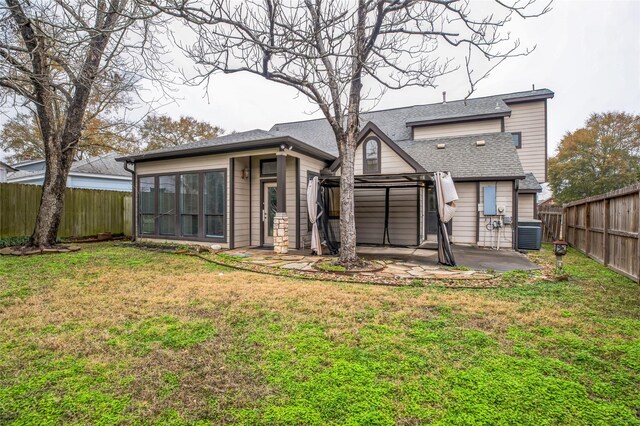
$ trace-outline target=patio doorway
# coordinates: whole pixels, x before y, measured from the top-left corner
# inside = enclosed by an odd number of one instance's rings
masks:
[[[277,209],[277,182],[265,182],[263,185],[263,193],[262,198],[263,202],[262,209],[262,219],[263,245],[268,246],[273,246],[274,219]]]

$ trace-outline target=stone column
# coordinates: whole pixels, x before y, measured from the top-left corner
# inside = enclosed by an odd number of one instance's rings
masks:
[[[274,254],[287,254],[289,246],[289,238],[288,233],[289,229],[287,212],[283,213],[276,213],[274,220],[274,230],[273,234],[274,242]]]
[[[286,148],[282,148],[276,155],[277,161],[277,211],[274,220],[274,228],[273,232],[274,244],[274,252],[277,254],[287,254],[289,246],[289,238],[288,234],[289,230],[288,222],[288,218],[286,210],[286,200],[287,196],[286,187]]]

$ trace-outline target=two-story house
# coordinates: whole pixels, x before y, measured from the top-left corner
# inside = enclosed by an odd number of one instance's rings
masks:
[[[550,90],[541,89],[486,97],[376,111],[363,114],[355,161],[355,209],[357,240],[359,244],[384,244],[416,246],[436,238],[436,206],[431,174],[438,171],[451,172],[459,197],[456,214],[449,227],[452,243],[505,248],[517,248],[517,221],[535,218],[536,195],[547,178],[547,100],[555,95]],[[338,214],[340,160],[333,132],[325,119],[275,124],[270,130],[255,130],[232,134],[205,141],[119,158],[134,175],[135,213],[134,232],[139,238],[211,242],[227,247],[287,245],[292,248],[302,248],[309,237],[310,228],[307,216],[307,182],[316,175],[329,192],[327,212],[335,227]]]

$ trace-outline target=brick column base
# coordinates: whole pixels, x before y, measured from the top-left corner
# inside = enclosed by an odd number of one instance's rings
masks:
[[[289,246],[289,225],[287,213],[276,213],[274,220],[274,230],[273,234],[274,242],[274,254],[287,254]]]

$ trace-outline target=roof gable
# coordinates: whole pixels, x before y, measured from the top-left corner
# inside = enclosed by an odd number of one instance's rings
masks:
[[[386,144],[390,149],[410,166],[416,172],[423,172],[424,170],[421,165],[417,162],[384,133],[374,122],[369,122],[358,132],[356,150],[361,145],[368,136],[372,133],[380,139],[382,143]],[[341,159],[339,156],[330,167],[330,171],[334,172],[341,166]],[[380,160],[384,162],[384,157]]]

